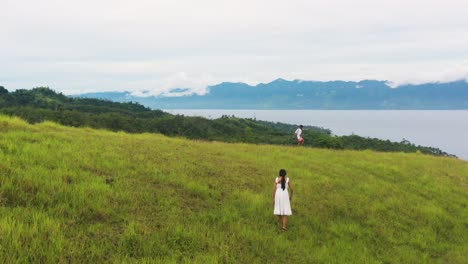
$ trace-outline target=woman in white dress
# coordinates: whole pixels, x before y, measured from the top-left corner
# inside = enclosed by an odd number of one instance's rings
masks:
[[[287,232],[287,216],[292,215],[290,203],[291,199],[292,199],[293,191],[289,178],[286,178],[286,170],[282,169],[279,172],[279,177],[276,178],[275,181],[273,193],[274,215],[278,215],[280,224],[282,224],[282,230]],[[290,190],[290,193],[287,191]]]

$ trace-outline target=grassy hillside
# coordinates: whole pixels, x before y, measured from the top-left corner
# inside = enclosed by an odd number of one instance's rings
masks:
[[[468,191],[468,163],[455,159],[418,154],[345,151],[280,146],[237,144],[195,141],[152,134],[126,134],[83,128],[64,127],[48,122],[32,125],[17,119],[0,116],[0,258],[2,262],[85,263],[119,262],[260,263],[467,263]],[[286,169],[294,187],[293,213],[286,233],[280,233],[273,213],[271,196],[274,178],[281,167]]]

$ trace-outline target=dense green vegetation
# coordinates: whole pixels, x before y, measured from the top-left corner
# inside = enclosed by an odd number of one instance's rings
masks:
[[[48,120],[69,126],[98,128],[135,133],[149,132],[154,133],[160,133],[170,136],[181,136],[192,139],[212,140],[230,142],[262,143],[271,144],[291,145],[296,143],[292,136],[297,126],[288,124],[277,123],[225,116],[219,119],[211,120],[200,117],[190,117],[178,115],[172,115],[159,110],[152,110],[136,103],[118,103],[104,100],[84,98],[71,98],[43,87],[30,90],[21,89],[11,92],[0,86],[0,113],[20,117],[31,123],[36,123]],[[358,150],[369,149],[384,151],[420,152],[433,155],[450,155],[437,148],[417,146],[408,142],[393,142],[356,136],[333,136],[330,130],[311,126],[306,126],[304,132],[305,146],[338,149],[354,149]]]
[[[103,263],[107,262],[180,263],[466,263],[468,243],[467,219],[468,183],[468,163],[457,159],[411,153],[382,153],[370,151],[343,151],[285,146],[261,145],[197,141],[148,133],[138,134],[62,126],[49,122],[32,125],[16,118],[0,116],[0,262],[5,263]],[[295,189],[288,232],[282,234],[272,213],[271,196],[274,178],[280,168],[285,168]]]

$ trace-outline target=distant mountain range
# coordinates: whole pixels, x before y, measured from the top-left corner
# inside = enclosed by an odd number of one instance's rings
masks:
[[[135,96],[128,92],[107,92],[89,93],[76,95],[80,97],[106,99],[118,102],[137,102],[153,109],[291,109],[358,110],[385,109],[390,110],[417,109],[450,110],[468,109],[468,84],[465,80],[446,83],[429,83],[417,85],[404,85],[394,88],[390,87],[387,81],[365,80],[357,82],[347,81],[332,81],[322,82],[278,79],[269,83],[263,83],[253,86],[243,83],[236,83],[224,82],[220,84],[208,87],[208,93],[204,95],[164,96]],[[182,93],[189,89],[178,88],[171,91],[175,94]]]

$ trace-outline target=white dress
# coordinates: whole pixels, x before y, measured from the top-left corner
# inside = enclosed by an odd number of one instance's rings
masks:
[[[292,214],[289,197],[288,188],[289,178],[286,178],[286,182],[284,191],[281,187],[281,178],[279,177],[275,179],[276,185],[275,201],[274,208],[274,215],[292,215]]]

